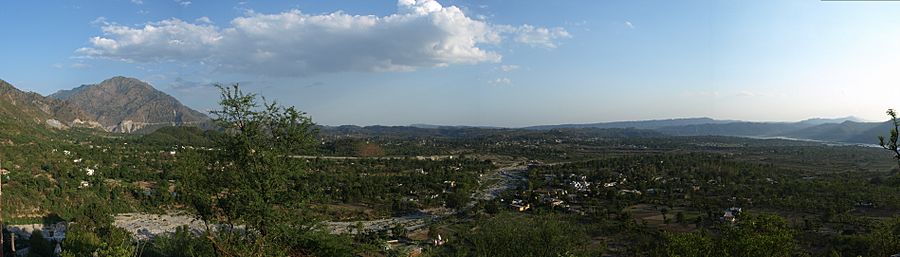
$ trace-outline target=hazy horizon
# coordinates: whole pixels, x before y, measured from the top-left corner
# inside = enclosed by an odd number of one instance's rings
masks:
[[[8,61],[0,63],[0,77],[17,87],[45,95],[120,75],[142,79],[201,112],[215,107],[218,96],[211,83],[241,83],[247,89],[310,113],[316,122],[326,125],[398,125],[425,124],[512,127],[700,117],[730,120],[787,122],[812,118],[854,116],[869,121],[885,121],[884,110],[895,107],[900,67],[900,31],[891,25],[900,22],[900,2],[770,1],[736,2],[707,1],[667,2],[626,2],[450,1],[413,0],[300,2],[118,0],[105,2],[54,1],[49,3],[17,2],[2,3],[4,10],[16,10],[0,17],[0,27],[7,38],[0,52]]]

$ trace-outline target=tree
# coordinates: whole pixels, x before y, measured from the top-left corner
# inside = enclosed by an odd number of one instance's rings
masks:
[[[733,256],[737,257],[746,256],[796,256],[800,249],[795,238],[796,231],[789,227],[786,220],[778,216],[773,215],[749,216],[734,226],[724,226],[719,228],[718,236],[703,230],[687,233],[665,233],[664,245],[659,250],[659,255],[670,256]]]
[[[34,230],[31,235],[29,242],[29,249],[28,256],[33,256],[48,257],[53,255],[53,246],[50,242],[45,239],[41,230]]]
[[[570,221],[552,215],[532,217],[515,215],[507,213],[498,215],[493,218],[480,222],[477,228],[464,233],[460,241],[453,247],[456,252],[455,256],[488,256],[495,257],[514,256],[518,257],[539,256],[592,256],[587,246],[590,242],[590,237],[583,228]],[[464,243],[468,248],[464,248],[460,243]],[[470,248],[472,252],[466,252]]]
[[[663,220],[664,224],[668,224],[669,222],[667,215],[667,214],[669,211],[667,207],[663,207],[660,211],[663,217]]]
[[[893,125],[890,131],[890,136],[889,141],[886,142],[884,136],[879,136],[879,145],[885,149],[889,150],[894,153],[894,157],[898,162],[898,166],[900,166],[900,147],[898,147],[898,136],[900,136],[900,120],[898,120],[896,111],[893,109],[888,109],[886,113],[891,117],[891,125]]]
[[[308,198],[303,192],[303,162],[290,157],[294,155],[308,154],[316,143],[316,130],[310,117],[292,107],[286,107],[262,99],[262,105],[258,102],[257,95],[244,93],[236,84],[228,87],[219,86],[221,93],[220,110],[212,112],[216,124],[223,132],[215,141],[216,151],[202,152],[198,155],[186,156],[181,165],[182,181],[181,189],[186,196],[183,200],[197,211],[197,216],[209,224],[220,224],[222,229],[210,229],[207,236],[219,255],[230,256],[283,256],[297,250],[279,246],[294,245],[286,240],[294,235],[308,232],[316,227],[303,207]]]

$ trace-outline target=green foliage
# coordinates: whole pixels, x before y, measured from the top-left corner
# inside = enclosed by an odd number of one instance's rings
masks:
[[[148,257],[190,257],[215,256],[216,254],[211,242],[204,237],[198,237],[191,233],[187,227],[178,227],[174,233],[166,235],[159,236],[153,239],[152,243],[144,251],[143,256]]]
[[[310,118],[292,107],[283,107],[274,103],[258,104],[256,95],[244,93],[235,85],[230,87],[219,87],[222,91],[221,110],[214,111],[216,124],[224,130],[215,142],[215,150],[188,157],[181,168],[181,191],[186,195],[182,198],[190,206],[194,208],[201,219],[207,222],[224,225],[219,231],[207,231],[207,238],[218,255],[235,256],[285,256],[314,251],[340,250],[307,247],[337,246],[333,244],[304,244],[299,242],[330,242],[322,236],[309,237],[316,225],[309,220],[305,207],[308,197],[303,192],[304,163],[290,157],[294,155],[309,154],[317,142],[315,135],[316,131]]]
[[[98,200],[90,200],[89,202],[82,205],[75,211],[71,221],[78,223],[79,227],[92,231],[96,231],[102,229],[107,229],[113,221],[112,213],[108,206]]]
[[[411,157],[401,159],[357,159],[345,160],[311,159],[305,164],[309,170],[302,179],[304,192],[314,197],[313,201],[344,206],[366,205],[367,213],[346,213],[346,208],[332,208],[322,211],[334,219],[342,220],[351,219],[370,219],[388,216],[409,214],[421,209],[440,207],[445,205],[452,208],[465,205],[478,184],[478,176],[496,167],[491,163],[470,158],[460,158],[437,160],[418,160]],[[455,182],[455,186],[445,182]],[[329,207],[321,206],[323,210]]]
[[[718,256],[727,257],[732,256],[736,257],[767,256],[794,256],[798,254],[800,249],[794,237],[796,232],[788,227],[785,220],[777,216],[763,215],[755,217],[750,217],[734,226],[723,226],[717,236],[705,231],[694,232],[681,234],[667,233],[663,256]]]
[[[830,245],[831,251],[844,256],[889,256],[893,254],[900,253],[900,216],[877,223],[870,233],[855,235],[840,236]]]
[[[472,256],[500,257],[509,256],[585,256],[589,254],[585,250],[589,238],[581,227],[555,216],[518,216],[510,214],[502,214],[488,220],[482,221],[470,232],[461,235],[458,242],[450,241],[455,246],[456,254],[462,254]]]
[[[135,256],[136,248],[129,232],[117,227],[114,227],[109,224],[99,228],[92,228],[84,226],[80,223],[69,227],[66,237],[61,246],[63,250],[61,256],[87,256],[122,257],[130,257]]]
[[[887,109],[886,114],[891,117],[891,123],[892,127],[890,130],[890,137],[888,141],[885,140],[884,136],[878,136],[879,144],[881,147],[890,151],[894,154],[894,158],[897,159],[898,165],[900,165],[900,146],[898,146],[898,137],[900,137],[900,120],[898,120],[897,115],[894,109]]]
[[[53,256],[54,245],[47,241],[43,235],[41,230],[34,230],[31,235],[29,242],[29,248],[28,257],[48,257]]]
[[[218,132],[211,130],[205,131],[197,127],[179,126],[170,126],[161,128],[149,134],[142,136],[137,142],[144,144],[151,145],[169,146],[176,145],[184,145],[198,147],[205,147],[212,146],[214,141],[218,135]]]
[[[105,245],[102,238],[96,234],[88,230],[81,228],[81,226],[71,226],[67,232],[66,239],[62,242],[63,256],[88,256]]]

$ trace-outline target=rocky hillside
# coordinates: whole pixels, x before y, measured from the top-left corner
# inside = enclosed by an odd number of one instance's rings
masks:
[[[208,123],[209,119],[206,115],[183,105],[175,98],[154,88],[149,84],[134,78],[120,77],[113,77],[98,84],[84,85],[74,89],[60,91],[48,97],[66,101],[85,113],[90,120],[98,122],[106,131],[126,133],[149,132],[160,127],[180,125],[194,125],[201,126]]]
[[[86,113],[82,112],[79,108],[65,101],[60,100],[43,96],[33,92],[25,92],[18,89],[5,81],[0,80],[0,120],[4,124],[30,127],[41,124],[50,127],[60,129],[64,129],[75,126],[80,127],[100,127],[99,123],[92,122]]]

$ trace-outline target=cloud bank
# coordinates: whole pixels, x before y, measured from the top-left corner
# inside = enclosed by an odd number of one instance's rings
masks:
[[[470,18],[457,6],[443,6],[435,0],[399,0],[397,12],[388,16],[352,15],[341,12],[317,15],[308,14],[295,10],[272,14],[249,12],[230,21],[227,27],[217,27],[209,19],[198,20],[193,23],[173,18],[134,27],[108,23],[101,26],[102,36],[91,37],[89,46],[77,49],[76,53],[83,57],[110,59],[136,63],[179,62],[198,63],[211,66],[220,71],[273,76],[306,76],[318,74],[351,71],[371,72],[392,71],[410,71],[422,68],[501,61],[502,56],[490,47],[496,47],[506,40],[536,47],[553,48],[558,46],[558,40],[571,37],[564,28],[547,28],[524,25],[519,26],[492,24],[484,20]]]

